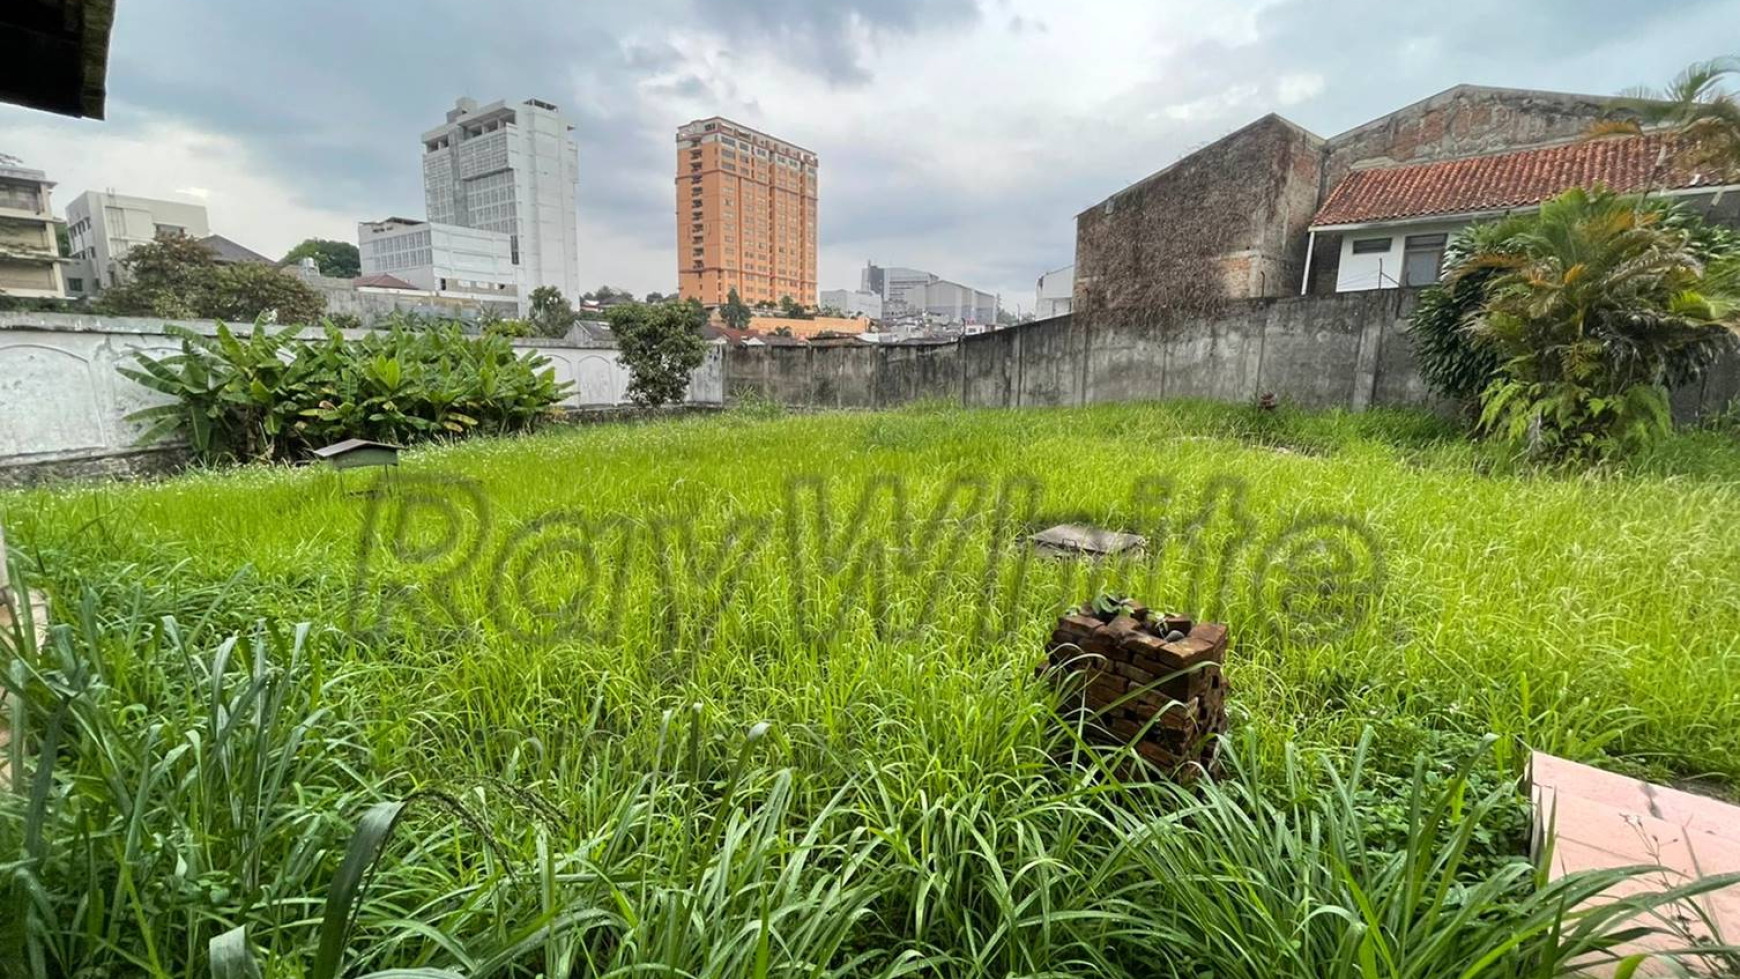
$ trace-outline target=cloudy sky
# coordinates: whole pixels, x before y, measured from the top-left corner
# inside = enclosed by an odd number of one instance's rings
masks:
[[[205,202],[215,231],[274,256],[308,235],[353,240],[358,219],[423,215],[418,139],[459,97],[553,100],[575,121],[580,152],[581,280],[644,291],[674,288],[673,128],[689,119],[723,113],[821,154],[821,289],[855,287],[864,261],[921,267],[1004,295],[1005,306],[1031,307],[1035,276],[1073,260],[1073,214],[1197,146],[1274,110],[1325,136],[1460,82],[1598,93],[1665,81],[1688,61],[1737,52],[1740,0],[1463,0],[1445,5],[1352,0],[799,0],[306,0],[121,0],[113,37],[107,121],[69,120],[0,104],[0,149],[50,173],[61,205],[88,188]]]

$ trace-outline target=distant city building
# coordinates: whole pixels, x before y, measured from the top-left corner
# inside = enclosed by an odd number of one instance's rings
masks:
[[[862,290],[842,290],[824,291],[821,295],[820,305],[826,308],[836,309],[850,316],[857,315],[876,320],[882,319],[883,302],[881,296],[874,292]]]
[[[950,323],[991,326],[996,324],[999,303],[996,295],[953,282],[939,279],[926,285],[924,291],[924,312],[932,319]]]
[[[578,150],[570,134],[573,128],[553,104],[532,98],[518,103],[498,101],[480,107],[474,99],[462,97],[446,115],[446,123],[423,134],[423,169],[428,223],[499,233],[508,237],[510,261],[521,269],[524,294],[541,286],[554,286],[571,300],[579,294],[577,202]]]
[[[65,215],[72,261],[67,273],[68,293],[79,296],[91,296],[124,280],[125,272],[121,262],[134,247],[151,242],[159,235],[180,235],[201,240],[211,237],[206,210],[203,205],[88,190],[67,204]]]
[[[885,320],[906,317],[936,319],[944,322],[995,325],[998,303],[996,295],[953,282],[926,271],[901,267],[881,267],[869,262],[861,273],[862,290],[880,295]]]
[[[815,303],[817,295],[817,238],[818,160],[814,152],[719,117],[690,122],[676,131],[677,156],[675,181],[679,290],[681,297],[712,305],[723,303],[734,288],[745,303],[776,302],[788,295],[805,306]]]
[[[42,171],[0,164],[0,294],[34,298],[65,298],[66,292],[51,202],[52,183]]]
[[[1074,264],[1041,274],[1037,283],[1034,315],[1036,319],[1044,319],[1069,314],[1072,309],[1074,282]]]
[[[884,313],[889,318],[921,314],[925,305],[924,288],[933,282],[938,281],[939,276],[920,270],[901,267],[884,268],[868,262],[861,274],[861,289],[882,296]]]
[[[394,217],[380,221],[359,223],[357,232],[362,276],[366,278],[385,274],[413,288],[435,293],[487,294],[504,297],[518,297],[522,270],[513,263],[512,235],[500,232]]]

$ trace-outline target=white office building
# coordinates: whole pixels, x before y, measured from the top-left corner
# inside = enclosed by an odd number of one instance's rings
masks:
[[[423,172],[429,224],[484,230],[508,235],[511,261],[521,269],[521,285],[526,294],[541,286],[554,286],[571,300],[580,292],[578,261],[577,194],[578,172],[577,148],[571,136],[573,128],[552,104],[534,99],[513,103],[499,101],[481,106],[473,99],[461,97],[447,114],[445,124],[423,134]]]
[[[153,241],[160,234],[177,234],[201,240],[210,235],[206,209],[200,204],[137,197],[106,192],[87,191],[71,201],[64,210],[72,262],[66,272],[69,295],[90,296],[123,280],[124,270],[120,263],[133,247]]]
[[[1045,319],[1069,314],[1072,310],[1075,265],[1070,265],[1041,274],[1037,282],[1034,315],[1036,319]]]
[[[511,297],[520,296],[520,269],[513,263],[510,234],[395,217],[381,221],[359,223],[358,238],[362,277],[389,275],[419,289],[435,293]]]
[[[927,284],[923,291],[924,311],[930,319],[944,323],[995,327],[999,303],[996,295],[957,283],[939,279]]]
[[[863,290],[848,290],[842,289],[821,292],[820,301],[822,306],[836,309],[849,316],[860,316],[873,320],[881,320],[883,313],[883,300],[877,293]]]
[[[895,320],[904,318],[925,319],[946,323],[995,325],[999,303],[996,295],[947,280],[927,271],[902,267],[881,267],[869,262],[861,273],[861,290],[880,295],[885,320]]]
[[[869,262],[861,273],[861,290],[881,296],[883,312],[889,318],[920,315],[924,311],[925,303],[924,289],[931,283],[938,281],[939,276],[920,270],[901,267],[881,267]]]

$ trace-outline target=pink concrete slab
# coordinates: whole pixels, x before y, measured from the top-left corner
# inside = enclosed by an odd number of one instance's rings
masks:
[[[1740,841],[1740,808],[1717,800],[1619,775],[1557,757],[1537,752],[1531,754],[1531,784],[1552,786],[1585,799],[1621,810],[1646,815],[1693,830],[1727,835]]]
[[[1538,846],[1551,829],[1555,841],[1550,870],[1554,878],[1579,871],[1644,865],[1662,868],[1618,885],[1609,892],[1612,898],[1665,889],[1710,875],[1740,871],[1740,807],[1534,752],[1530,764],[1531,793],[1535,804],[1535,836]],[[1662,909],[1685,935],[1708,941],[1740,943],[1740,887],[1731,887],[1699,897],[1697,908]],[[1622,951],[1653,951],[1683,946],[1686,939],[1661,934]],[[1671,972],[1665,962],[1645,966],[1640,975],[1665,975]],[[1710,965],[1691,958],[1683,963],[1696,974],[1709,971]],[[1645,919],[1639,924],[1664,925],[1661,920]],[[1612,970],[1592,968],[1592,975]]]

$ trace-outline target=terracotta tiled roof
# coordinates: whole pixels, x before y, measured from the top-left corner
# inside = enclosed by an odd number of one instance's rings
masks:
[[[1404,218],[1501,210],[1537,204],[1572,187],[1602,185],[1621,193],[1642,190],[1658,180],[1670,190],[1712,183],[1706,176],[1671,168],[1657,173],[1668,139],[1661,134],[1597,139],[1501,154],[1409,166],[1361,170],[1348,174],[1332,191],[1312,221],[1313,226],[1353,224]]]

